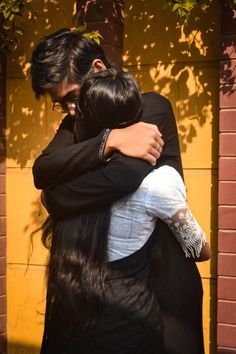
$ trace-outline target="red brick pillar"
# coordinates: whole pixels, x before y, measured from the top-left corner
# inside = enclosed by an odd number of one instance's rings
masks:
[[[103,37],[101,40],[101,44],[109,60],[113,64],[118,68],[122,69],[123,42],[123,24],[124,16],[123,12],[124,2],[123,0],[98,0],[94,2],[85,0],[77,1],[78,9],[84,14],[84,18],[87,26],[87,31],[98,30]]]
[[[4,57],[0,56],[0,148],[0,213],[0,354],[6,353],[6,186],[5,182],[6,172],[6,148],[5,150],[6,144],[5,130],[6,124],[6,62]]]
[[[220,156],[219,163],[219,217],[218,262],[218,330],[217,337],[218,353],[223,354],[227,354],[236,353],[236,11],[233,11],[222,2],[221,48],[220,77],[220,147],[219,152]]]

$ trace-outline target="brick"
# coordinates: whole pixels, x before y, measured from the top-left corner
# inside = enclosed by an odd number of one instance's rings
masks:
[[[225,277],[219,276],[218,279],[218,299],[229,300],[231,300],[235,301],[236,299],[236,278]]]
[[[2,276],[0,276],[0,295],[5,295],[6,293],[6,275]]]
[[[6,180],[5,175],[0,175],[0,194],[5,194],[6,190]]]
[[[236,82],[236,60],[232,60],[224,60],[220,62],[220,84],[235,84]]]
[[[219,160],[219,180],[236,180],[236,158],[232,157],[228,158],[222,158],[222,156]]]
[[[0,257],[5,257],[6,255],[6,237],[0,237]]]
[[[232,59],[236,58],[236,34],[232,35],[222,36],[221,39],[221,58],[226,59]]]
[[[6,138],[4,137],[0,137],[0,156],[4,156],[5,158],[6,154]]]
[[[6,58],[2,55],[0,55],[0,75],[2,76],[6,76]]]
[[[218,275],[221,276],[236,276],[236,254],[219,254],[218,257]]]
[[[217,321],[221,323],[228,323],[235,324],[236,322],[236,302],[228,301],[218,301],[217,314]]]
[[[107,1],[100,2],[100,4],[95,3],[91,2],[89,3],[88,10],[86,14],[86,22],[87,24],[92,21],[108,21],[123,24],[124,18],[124,11],[123,13],[124,6],[123,1],[113,1],[105,0]],[[85,1],[80,1],[78,5],[78,9],[82,9],[82,12],[85,4]],[[87,0],[86,3],[88,3]]]
[[[4,217],[0,217],[0,236],[5,236],[6,234],[6,218]]]
[[[0,174],[5,174],[6,172],[6,161],[4,157],[3,159],[0,155]]]
[[[7,352],[7,337],[6,333],[2,333],[1,335],[0,333],[0,354],[6,354]]]
[[[6,214],[6,200],[5,195],[0,195],[0,216],[5,216]]]
[[[122,57],[123,53],[123,49],[121,48],[116,47],[109,45],[104,45],[102,46],[104,50],[107,57],[112,64],[119,69],[121,69],[123,65],[123,61]]]
[[[0,276],[5,275],[6,275],[6,258],[4,257],[0,257]]]
[[[231,110],[221,110],[220,113],[220,132],[231,131],[236,131],[236,108],[235,110],[229,109]]]
[[[103,37],[101,40],[101,45],[107,44],[121,48],[123,48],[123,25],[121,25],[114,23],[106,22],[108,23],[102,22],[96,22],[96,28],[102,36]],[[87,26],[87,30],[91,32],[94,28],[94,23],[88,23]]]
[[[226,231],[220,230],[218,234],[218,250],[219,252],[230,253],[236,253],[236,231]]]
[[[4,295],[2,296],[0,296],[0,315],[6,314],[7,310],[7,305],[6,296]]]
[[[220,229],[236,229],[236,207],[232,206],[220,206],[218,209],[218,225]]]
[[[236,326],[229,325],[223,324],[218,324],[217,329],[217,343],[219,346],[232,347],[236,347]]]
[[[5,137],[6,133],[6,121],[5,117],[0,117],[0,137]]]
[[[219,194],[218,198],[219,204],[227,204],[232,205],[236,204],[236,181],[231,181],[227,182],[220,182],[219,185]]]
[[[6,100],[5,98],[0,96],[0,116],[1,116],[5,117],[6,113]]]
[[[236,354],[236,349],[232,348],[226,348],[218,347],[217,350],[217,354]]]
[[[236,156],[236,134],[225,133],[221,133],[220,136],[220,141],[219,152],[220,156]]]
[[[220,85],[220,108],[232,108],[236,107],[236,85],[234,84],[223,84],[225,85]]]
[[[0,333],[5,333],[6,331],[6,314],[2,315],[0,315]]]
[[[5,98],[6,96],[6,78],[4,77],[0,77],[0,96]]]
[[[232,10],[228,5],[226,1],[222,1],[221,3],[222,7],[221,20],[221,33],[224,34],[229,34],[234,33],[236,32],[235,27],[235,23],[236,11]]]

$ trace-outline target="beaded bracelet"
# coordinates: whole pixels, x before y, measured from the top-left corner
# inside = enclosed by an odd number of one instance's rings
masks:
[[[104,157],[104,153],[105,145],[107,141],[109,135],[111,131],[111,129],[106,129],[103,135],[101,143],[99,148],[98,155],[99,160],[107,160]]]

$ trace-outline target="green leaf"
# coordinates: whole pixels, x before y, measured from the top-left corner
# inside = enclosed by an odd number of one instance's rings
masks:
[[[175,3],[173,7],[173,11],[177,11],[181,6],[180,4],[176,3]]]
[[[83,26],[79,26],[75,29],[79,32],[84,32],[86,30],[86,26],[85,25]]]
[[[11,21],[12,22],[15,16],[14,13],[10,13],[12,14],[9,16],[9,21]]]
[[[12,9],[12,11],[16,13],[20,12],[20,10],[19,5],[15,4],[13,4]]]
[[[10,16],[11,12],[11,10],[7,8],[3,11],[4,20],[5,19],[6,19]]]
[[[94,40],[96,43],[100,44],[100,38],[103,38],[101,34],[97,31],[91,31],[93,32],[88,32],[83,34],[83,36]]]
[[[15,28],[14,32],[18,34],[19,35],[23,36],[24,35],[24,31],[22,29],[18,28],[17,29]]]
[[[10,30],[12,26],[10,25],[12,24],[3,24],[4,31],[5,30],[7,31]]]

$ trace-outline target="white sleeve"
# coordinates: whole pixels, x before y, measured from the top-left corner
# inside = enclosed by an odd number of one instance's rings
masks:
[[[148,175],[147,187],[148,191],[146,197],[145,206],[148,214],[154,217],[158,217],[166,223],[173,233],[181,245],[185,253],[186,257],[199,257],[202,248],[206,241],[206,237],[203,231],[189,209],[186,199],[186,190],[182,179],[178,172],[173,168],[169,166],[163,166]]]

